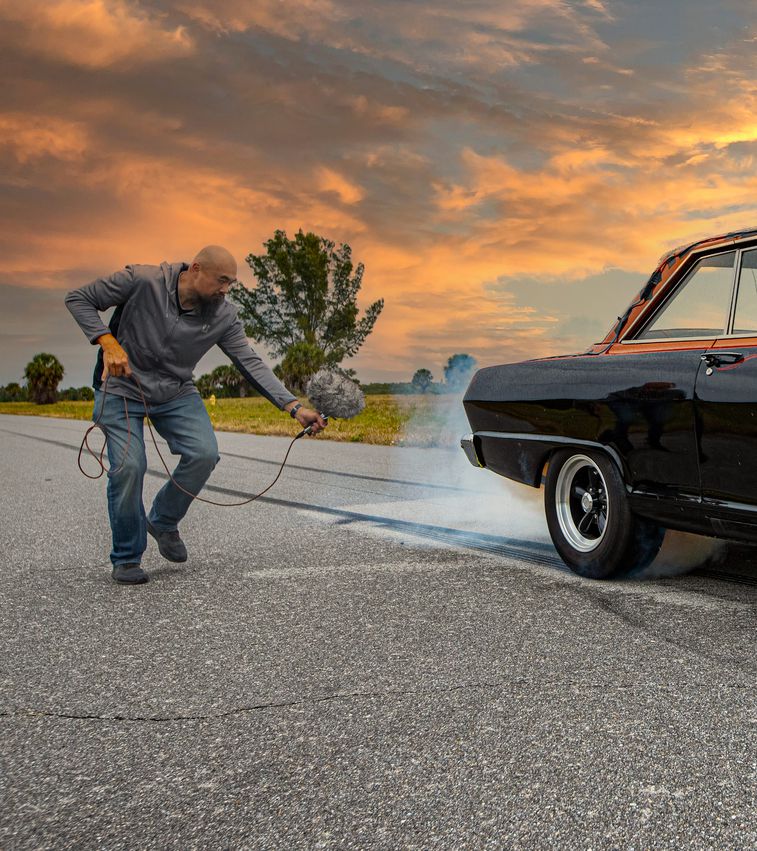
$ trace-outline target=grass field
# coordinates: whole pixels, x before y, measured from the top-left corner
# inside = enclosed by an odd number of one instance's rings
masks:
[[[331,420],[327,429],[318,439],[386,445],[427,446],[457,445],[465,425],[459,396],[415,395],[390,396],[386,395],[367,395],[366,410],[351,420]],[[261,397],[242,399],[218,399],[214,407],[204,402],[216,430],[271,435],[294,436],[300,428],[298,424]],[[91,419],[93,402],[60,402],[49,405],[39,405],[23,402],[0,403],[0,414],[30,415],[77,419]]]

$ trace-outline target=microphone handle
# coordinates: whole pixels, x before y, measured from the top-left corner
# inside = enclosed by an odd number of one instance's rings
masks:
[[[302,430],[295,439],[296,440],[306,435],[311,435],[312,425],[310,425]],[[320,415],[328,424],[329,417],[321,412]]]

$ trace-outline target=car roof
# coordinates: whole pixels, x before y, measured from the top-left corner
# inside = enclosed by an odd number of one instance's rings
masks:
[[[701,247],[711,245],[715,245],[720,242],[729,241],[746,238],[753,236],[757,236],[757,227],[740,230],[705,238],[692,243],[679,246],[669,251],[662,256],[658,262],[658,267],[674,258],[681,258],[685,255]]]

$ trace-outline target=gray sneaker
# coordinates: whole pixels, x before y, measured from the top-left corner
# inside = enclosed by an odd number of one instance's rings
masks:
[[[123,584],[141,584],[147,582],[149,577],[142,569],[139,564],[127,564],[114,565],[112,572],[112,578],[117,582]]]
[[[169,561],[176,562],[185,562],[187,559],[187,550],[177,530],[161,532],[153,527],[148,520],[147,525],[147,530],[156,540],[158,544],[160,554]]]

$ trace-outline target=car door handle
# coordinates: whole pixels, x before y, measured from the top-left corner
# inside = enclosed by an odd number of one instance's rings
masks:
[[[733,364],[738,363],[744,360],[744,355],[738,352],[730,352],[725,351],[721,352],[715,352],[707,353],[701,356],[701,360],[709,367],[719,367],[728,364]]]

